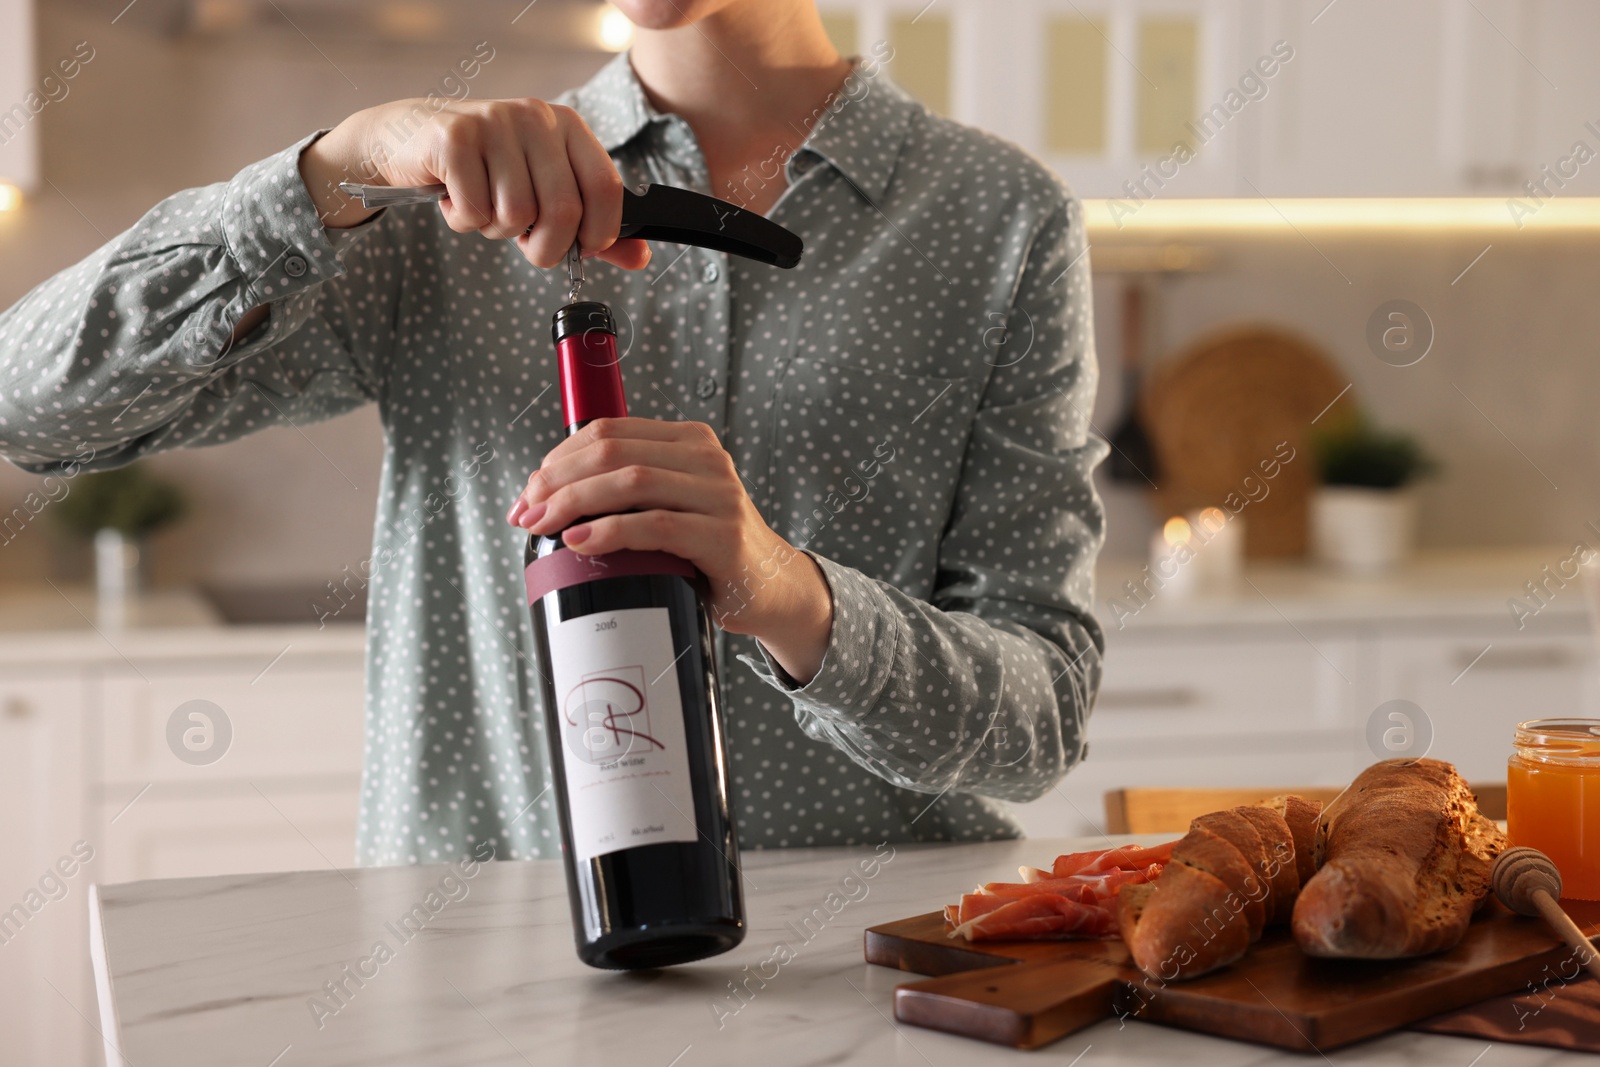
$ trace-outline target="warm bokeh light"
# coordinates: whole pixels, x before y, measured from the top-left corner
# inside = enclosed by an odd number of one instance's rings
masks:
[[[1175,517],[1167,520],[1163,528],[1163,537],[1168,545],[1175,546],[1188,543],[1191,539],[1192,531],[1190,524],[1183,517]]]
[[[1539,204],[1530,198],[1307,198],[1151,199],[1147,201],[1086,199],[1084,204],[1087,227],[1095,237],[1168,235],[1186,231],[1270,231],[1385,230],[1452,230],[1515,233],[1580,229],[1600,231],[1600,197],[1556,197]]]
[[[1221,509],[1214,507],[1207,507],[1201,511],[1197,517],[1197,525],[1208,534],[1214,534],[1222,529],[1228,521],[1227,516]]]
[[[631,22],[622,12],[611,6],[607,5],[601,17],[599,27],[599,39],[602,47],[611,51],[621,51],[629,46],[633,39],[634,28]]]
[[[196,0],[190,11],[190,24],[195,31],[203,33],[218,33],[235,32],[249,25],[255,17],[255,6],[247,0]]]
[[[379,25],[388,33],[396,37],[425,41],[434,38],[443,30],[448,20],[445,12],[431,3],[414,0],[397,0],[382,7],[378,13]]]
[[[20,188],[10,183],[0,183],[0,212],[7,212],[15,210],[21,206],[23,197]]]

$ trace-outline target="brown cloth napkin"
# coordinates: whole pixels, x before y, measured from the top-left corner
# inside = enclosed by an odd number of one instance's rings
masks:
[[[1538,1045],[1600,1054],[1600,983],[1581,966],[1576,952],[1568,950],[1523,989],[1413,1024],[1409,1029],[1479,1038],[1491,1041]],[[1591,919],[1593,902],[1563,901],[1564,905],[1586,934],[1595,937],[1597,926]]]

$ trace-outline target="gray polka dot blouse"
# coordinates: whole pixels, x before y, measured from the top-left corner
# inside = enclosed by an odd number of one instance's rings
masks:
[[[717,430],[769,524],[816,558],[831,588],[836,617],[820,673],[797,688],[750,638],[718,633],[732,778],[742,844],[769,847],[1009,837],[1020,832],[1005,803],[1043,795],[1083,756],[1086,719],[1099,681],[1102,635],[1091,615],[1092,569],[1104,522],[1090,476],[1105,447],[1087,433],[1096,384],[1088,258],[1080,206],[1052,172],[1007,142],[929,114],[871,64],[861,64],[784,168],[788,187],[770,216],[805,238],[804,263],[787,272],[709,251],[662,246],[644,273],[590,263],[587,295],[617,310],[631,414],[705,422]],[[565,272],[532,268],[511,244],[451,232],[432,207],[393,208],[354,230],[325,232],[296,169],[306,139],[216,185],[175,194],[94,255],[46,282],[0,317],[0,453],[39,474],[115,466],[156,450],[218,444],[271,425],[311,422],[376,402],[386,430],[386,455],[370,573],[366,746],[358,856],[366,864],[445,862],[488,839],[502,857],[553,856],[560,850],[520,564],[525,537],[502,517],[529,474],[563,434],[548,321],[565,298]],[[624,54],[565,100],[592,126],[631,186],[653,181],[708,191],[707,167],[687,123],[650,107]],[[231,350],[225,340],[243,312],[268,303],[269,322]]]

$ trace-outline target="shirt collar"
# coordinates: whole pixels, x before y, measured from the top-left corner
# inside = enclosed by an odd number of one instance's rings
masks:
[[[887,189],[908,133],[910,122],[921,106],[889,79],[882,63],[862,58],[837,95],[815,112],[807,138],[795,155],[796,160],[808,152],[825,159],[868,199],[876,201]],[[573,105],[609,153],[619,150],[652,124],[668,122],[673,117],[657,111],[649,102],[631,66],[628,52],[617,55],[573,95]]]
[[[857,65],[836,95],[819,110],[811,124],[810,133],[795,156],[810,152],[826,160],[871,202],[879,199],[888,187],[905,142],[913,116],[920,110],[920,105],[890,80],[881,63],[857,58]]]
[[[653,121],[663,121],[667,118],[650,105],[632,69],[628,52],[623,52],[609,62],[573,95],[573,107],[585,121],[608,152],[616,152]]]

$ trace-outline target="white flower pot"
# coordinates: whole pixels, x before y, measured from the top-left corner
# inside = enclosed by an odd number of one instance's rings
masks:
[[[1408,489],[1388,490],[1324,486],[1315,491],[1311,503],[1311,535],[1314,558],[1318,561],[1352,573],[1367,574],[1378,573],[1396,566],[1408,556],[1414,543],[1417,520],[1417,502],[1414,492]]]

